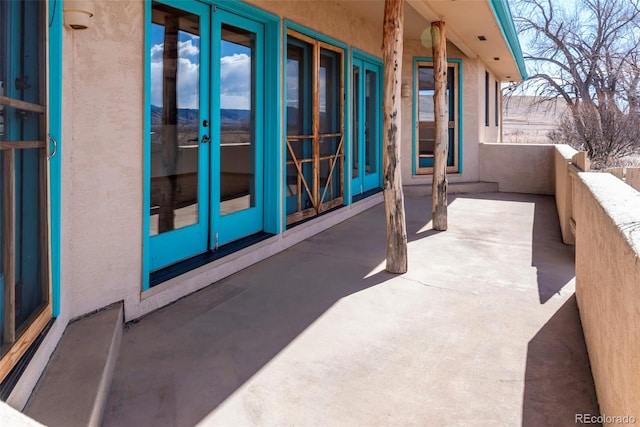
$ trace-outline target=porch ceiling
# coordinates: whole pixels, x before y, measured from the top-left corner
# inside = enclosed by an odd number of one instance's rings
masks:
[[[431,22],[441,20],[447,24],[447,38],[466,55],[471,58],[480,58],[501,81],[522,81],[523,63],[519,68],[518,59],[522,60],[517,39],[511,41],[511,46],[516,42],[518,51],[514,54],[507,39],[508,35],[504,34],[498,16],[499,12],[494,13],[494,6],[503,6],[507,4],[501,0],[406,0],[405,13],[405,39],[420,40],[422,33],[429,28]],[[342,5],[370,21],[382,23],[384,12],[384,1],[350,0],[342,0]],[[511,24],[509,16],[503,19],[504,25]],[[512,37],[515,37],[515,31],[512,27]],[[485,40],[480,40],[478,36],[484,36]]]

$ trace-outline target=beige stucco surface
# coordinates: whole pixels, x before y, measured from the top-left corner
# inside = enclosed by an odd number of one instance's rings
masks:
[[[640,194],[610,174],[598,173],[579,173],[574,201],[576,221],[576,295],[601,413],[613,416],[633,415],[637,423],[640,418],[640,233]]]
[[[127,294],[139,292],[141,280],[142,230],[143,104],[144,59],[143,52],[144,3],[140,1],[95,2],[95,17],[92,28],[82,31],[63,30],[63,70],[62,191],[62,278],[61,315],[68,318],[78,316],[123,299]]]
[[[576,150],[567,145],[561,144],[555,145],[554,154],[555,190],[556,209],[557,208],[563,242],[567,244],[575,244],[575,239],[570,228],[573,206],[573,185],[572,181],[576,175],[572,172],[571,159],[577,152]]]
[[[363,17],[355,15],[351,10],[344,7],[341,2],[330,0],[317,1],[313,0],[281,1],[261,0],[247,0],[246,3],[251,4],[285,19],[313,30],[339,41],[364,51],[376,57],[381,58],[382,33],[381,28],[383,22],[375,23]]]
[[[554,146],[550,144],[492,144],[482,143],[480,147],[478,160],[480,181],[498,182],[500,191],[521,193],[554,195]]]

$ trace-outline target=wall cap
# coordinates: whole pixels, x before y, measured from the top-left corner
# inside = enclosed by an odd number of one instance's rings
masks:
[[[635,252],[637,258],[640,258],[640,193],[631,187],[609,173],[593,172],[579,172],[578,176],[624,237]]]

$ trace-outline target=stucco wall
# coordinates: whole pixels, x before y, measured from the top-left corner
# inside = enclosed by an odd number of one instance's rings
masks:
[[[95,2],[95,15],[92,28],[82,31],[63,29],[64,49],[62,160],[62,283],[61,311],[64,316],[75,317],[122,299],[129,293],[139,293],[141,273],[142,232],[143,107],[144,55],[143,43],[144,7],[141,1]]]
[[[374,23],[355,15],[351,10],[343,7],[339,1],[327,0],[320,1],[312,0],[281,1],[275,0],[245,0],[246,3],[253,5],[273,14],[301,25],[364,51],[376,57],[381,58],[382,33],[382,22]]]
[[[554,146],[550,144],[493,144],[481,143],[478,161],[479,165],[479,177],[480,181],[498,182],[500,192],[509,192],[550,195],[554,195]]]
[[[576,295],[601,413],[613,416],[629,415],[640,421],[640,232],[640,194],[610,174],[596,173],[579,173],[574,198],[574,214],[576,218]]]
[[[567,244],[574,244],[575,240],[570,226],[573,208],[573,185],[572,181],[575,175],[572,171],[571,166],[571,159],[578,151],[567,145],[560,144],[555,146],[554,155],[555,189],[555,198],[561,230],[563,242]]]

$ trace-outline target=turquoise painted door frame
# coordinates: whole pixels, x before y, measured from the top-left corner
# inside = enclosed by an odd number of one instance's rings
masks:
[[[362,53],[354,52],[352,62],[352,98],[353,102],[352,123],[352,173],[351,192],[352,196],[356,196],[381,186],[381,170],[382,166],[381,145],[382,136],[381,95],[381,66],[378,60],[373,59]]]

